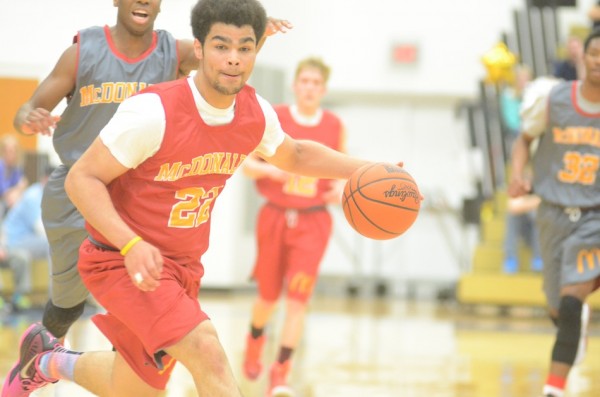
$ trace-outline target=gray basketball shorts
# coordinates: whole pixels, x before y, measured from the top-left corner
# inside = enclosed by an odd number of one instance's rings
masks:
[[[600,277],[600,210],[581,211],[579,215],[575,212],[566,210],[562,207],[542,202],[537,211],[537,225],[539,229],[540,246],[543,263],[544,291],[549,306],[558,310],[560,299],[560,291],[562,286],[584,282]]]
[[[51,299],[54,305],[63,308],[71,308],[83,302],[89,294],[80,278],[77,267],[79,247],[88,234],[85,228],[84,219],[69,199],[64,188],[64,183],[68,170],[67,166],[61,165],[51,175],[44,189],[42,201],[42,218],[49,244],[51,257],[50,270],[51,281],[50,290]]]

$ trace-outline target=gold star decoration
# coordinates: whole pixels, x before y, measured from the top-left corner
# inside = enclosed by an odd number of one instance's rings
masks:
[[[510,83],[514,81],[514,67],[517,61],[517,56],[509,51],[505,43],[500,42],[482,56],[482,62],[486,69],[487,74],[485,80],[488,83],[492,83],[496,84],[501,83]]]

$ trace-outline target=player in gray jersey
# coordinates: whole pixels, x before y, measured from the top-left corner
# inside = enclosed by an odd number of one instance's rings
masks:
[[[30,99],[19,108],[14,120],[15,129],[25,134],[53,135],[53,145],[62,163],[52,175],[45,188],[42,204],[42,216],[51,251],[51,297],[44,310],[43,325],[59,339],[63,339],[72,323],[78,319],[83,311],[88,292],[81,281],[77,270],[78,250],[87,235],[82,217],[68,198],[64,189],[64,180],[70,167],[90,145],[124,99],[149,85],[186,76],[198,66],[192,40],[176,40],[165,30],[154,30],[154,22],[160,11],[161,0],[121,0],[113,2],[118,12],[115,26],[92,27],[79,31],[72,45],[65,50],[50,73],[37,88]],[[270,18],[265,36],[291,28],[289,21]],[[67,106],[60,117],[50,113],[63,99],[67,98]]]
[[[551,86],[550,91],[540,95],[526,95],[521,112],[523,117],[522,132],[513,146],[512,161],[512,173],[508,191],[510,196],[517,197],[533,191],[542,199],[537,215],[537,224],[544,267],[544,290],[551,317],[557,327],[556,337],[552,352],[550,369],[542,394],[547,397],[563,397],[566,381],[572,366],[580,362],[585,351],[587,321],[589,317],[589,306],[585,303],[588,296],[600,286],[600,180],[599,176],[600,158],[600,31],[595,31],[586,39],[584,49],[585,77],[580,81],[561,81]],[[525,168],[530,156],[530,146],[533,141],[537,141],[538,145],[532,160],[533,170],[533,183],[525,178]]]

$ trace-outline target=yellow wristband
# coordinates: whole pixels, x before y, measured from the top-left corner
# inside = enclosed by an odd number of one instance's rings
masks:
[[[142,241],[142,239],[140,236],[136,236],[130,240],[120,251],[121,255],[124,256],[125,256],[132,247],[140,241]]]

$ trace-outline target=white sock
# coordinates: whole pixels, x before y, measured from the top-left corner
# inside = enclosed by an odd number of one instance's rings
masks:
[[[543,395],[545,396],[558,397],[564,397],[564,390],[558,388],[554,386],[548,385],[544,385],[543,391]]]

